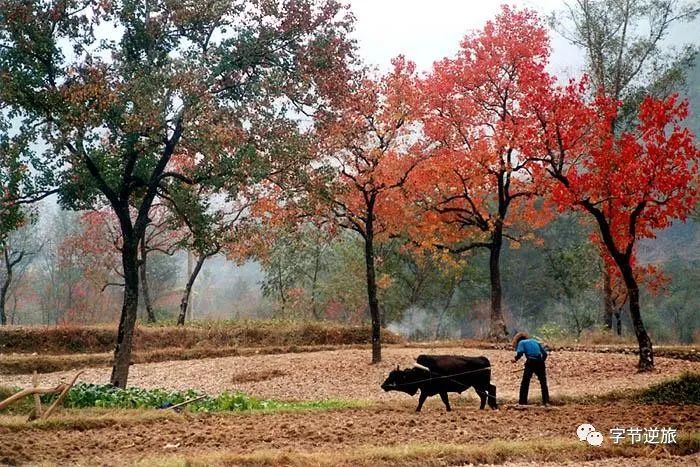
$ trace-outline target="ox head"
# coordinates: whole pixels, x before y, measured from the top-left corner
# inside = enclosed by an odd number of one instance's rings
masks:
[[[406,369],[401,370],[397,364],[396,369],[390,372],[390,374],[381,386],[384,391],[397,391],[404,392],[410,395],[415,395],[419,388],[419,384],[416,383],[423,378],[421,374],[424,371],[416,368]]]

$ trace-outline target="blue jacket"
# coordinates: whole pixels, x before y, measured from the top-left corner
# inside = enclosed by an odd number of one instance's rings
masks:
[[[518,344],[516,348],[516,355],[515,359],[518,360],[523,354],[528,359],[545,361],[547,357],[547,352],[544,348],[541,343],[534,339],[522,339]]]

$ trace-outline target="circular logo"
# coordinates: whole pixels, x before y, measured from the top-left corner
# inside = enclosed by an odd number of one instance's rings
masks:
[[[577,427],[576,433],[580,441],[586,441],[589,434],[596,431],[594,426],[590,424],[582,424]]]
[[[587,435],[586,440],[590,445],[595,446],[601,446],[603,443],[603,438],[604,440],[602,433],[601,433],[597,431],[592,431],[594,432],[591,432]]]

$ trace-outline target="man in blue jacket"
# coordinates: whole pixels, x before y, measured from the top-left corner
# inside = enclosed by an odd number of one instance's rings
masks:
[[[547,352],[540,342],[534,339],[530,339],[526,333],[520,332],[515,335],[513,341],[513,347],[516,352],[516,357],[511,361],[515,363],[524,355],[526,358],[523,376],[520,388],[519,401],[519,405],[527,405],[529,388],[530,383],[533,373],[537,375],[541,386],[542,398],[542,403],[546,406],[549,402],[549,396],[546,376],[545,361],[547,357]]]

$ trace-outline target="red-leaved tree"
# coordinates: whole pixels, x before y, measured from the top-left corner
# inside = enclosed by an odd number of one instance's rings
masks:
[[[611,121],[617,116],[620,103],[600,95],[590,103],[585,100],[585,80],[550,94],[543,94],[534,102],[540,122],[540,154],[547,170],[557,183],[553,191],[553,198],[561,208],[583,211],[594,217],[600,236],[626,287],[631,318],[639,346],[639,370],[650,371],[654,366],[652,342],[644,326],[641,314],[638,277],[635,273],[635,249],[638,239],[654,237],[656,232],[669,226],[675,220],[685,220],[698,200],[697,179],[700,154],[691,131],[681,126],[688,113],[688,105],[674,95],[662,101],[648,97],[640,105],[637,125],[631,130],[615,135],[610,132]]]

